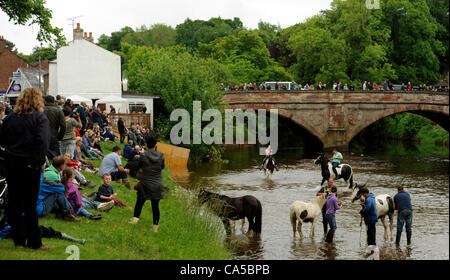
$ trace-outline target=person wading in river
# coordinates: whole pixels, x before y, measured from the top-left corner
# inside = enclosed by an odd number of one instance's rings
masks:
[[[328,182],[327,180],[327,185],[323,186],[316,194],[316,196],[319,196],[323,194],[324,193],[325,193],[327,197],[329,193],[330,194],[334,183],[334,179],[333,178],[329,178]],[[325,203],[324,206],[322,208],[322,220],[324,232],[325,237],[326,236],[328,232],[328,222],[326,216],[327,208]],[[337,191],[335,195],[337,198]]]
[[[404,190],[403,186],[398,187],[398,193],[394,197],[394,209],[398,210],[397,222],[396,245],[399,245],[404,224],[405,225],[406,223],[407,245],[411,245],[411,239],[412,231],[411,227],[412,223],[412,207],[410,194]]]

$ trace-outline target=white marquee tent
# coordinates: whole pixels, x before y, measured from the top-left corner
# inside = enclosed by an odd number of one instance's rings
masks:
[[[76,104],[80,104],[81,102],[85,102],[88,106],[92,106],[92,100],[79,95],[71,95],[66,98],[66,100],[69,99],[73,101],[75,105]]]
[[[109,114],[110,110],[109,106],[112,105],[116,109],[116,113],[129,113],[129,101],[126,99],[121,97],[115,96],[107,96],[96,101],[95,104],[97,106],[100,104],[105,104],[106,106],[106,112]]]

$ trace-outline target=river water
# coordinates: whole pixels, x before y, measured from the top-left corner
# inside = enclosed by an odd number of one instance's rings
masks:
[[[240,259],[291,260],[312,260],[333,259],[356,260],[365,258],[365,227],[360,228],[359,203],[350,203],[350,191],[346,191],[345,182],[341,180],[334,182],[338,188],[339,200],[345,205],[336,214],[337,228],[333,244],[324,243],[321,215],[316,224],[315,236],[311,239],[309,235],[311,223],[303,224],[304,239],[300,241],[298,235],[294,241],[289,216],[290,205],[294,200],[308,201],[314,198],[321,180],[320,166],[312,164],[317,152],[300,147],[279,149],[276,158],[279,163],[280,170],[268,178],[257,168],[262,159],[256,148],[235,149],[227,150],[224,158],[230,162],[223,164],[203,164],[189,167],[189,178],[178,182],[183,186],[190,189],[202,188],[233,197],[252,195],[261,201],[263,209],[262,224],[262,234],[259,240],[249,240],[240,231],[240,222],[236,222],[236,235],[232,237],[234,258]],[[448,149],[444,148],[434,155],[415,145],[406,146],[401,143],[385,143],[372,151],[351,150],[348,154],[344,154],[344,162],[353,166],[355,182],[365,183],[375,195],[384,194],[395,195],[397,186],[404,185],[412,198],[413,209],[412,246],[406,246],[406,235],[403,230],[401,245],[398,249],[392,241],[385,242],[383,236],[384,230],[381,222],[377,222],[377,243],[380,253],[380,259],[389,260],[422,259],[449,259],[449,164]],[[397,213],[395,213],[393,234],[395,238]],[[245,230],[249,226],[246,221]]]

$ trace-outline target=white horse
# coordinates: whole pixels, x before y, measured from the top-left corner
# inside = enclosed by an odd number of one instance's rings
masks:
[[[386,223],[385,217],[388,216],[389,218],[390,225],[391,241],[395,240],[394,239],[393,234],[393,224],[394,208],[394,204],[393,200],[391,196],[386,194],[382,194],[375,197],[376,206],[378,217],[381,221],[384,227],[384,238],[387,242],[388,238],[388,226]],[[364,199],[361,193],[361,189],[365,188],[365,184],[360,186],[356,182],[351,197],[351,203],[359,199]]]
[[[296,229],[297,227],[301,239],[303,239],[302,226],[303,222],[311,222],[312,224],[310,234],[310,238],[314,238],[314,231],[316,219],[321,213],[322,208],[326,201],[326,194],[323,194],[307,203],[302,201],[295,201],[291,204],[290,211],[290,219],[293,230],[293,234],[294,240],[296,237]],[[298,225],[296,224],[298,220]]]

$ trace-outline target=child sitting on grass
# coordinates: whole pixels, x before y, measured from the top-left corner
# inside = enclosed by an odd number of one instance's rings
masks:
[[[103,184],[99,187],[96,200],[101,202],[105,202],[114,201],[115,204],[121,207],[123,207],[127,209],[132,209],[120,200],[117,199],[117,193],[114,193],[114,191],[111,185],[110,185],[112,180],[110,174],[103,174],[102,178]]]
[[[69,202],[72,207],[72,214],[75,216],[79,215],[87,217],[92,220],[100,220],[102,215],[95,215],[89,212],[82,207],[83,201],[78,189],[72,181],[75,179],[75,173],[72,168],[68,167],[63,170],[63,175],[61,181],[65,187],[65,196]]]

